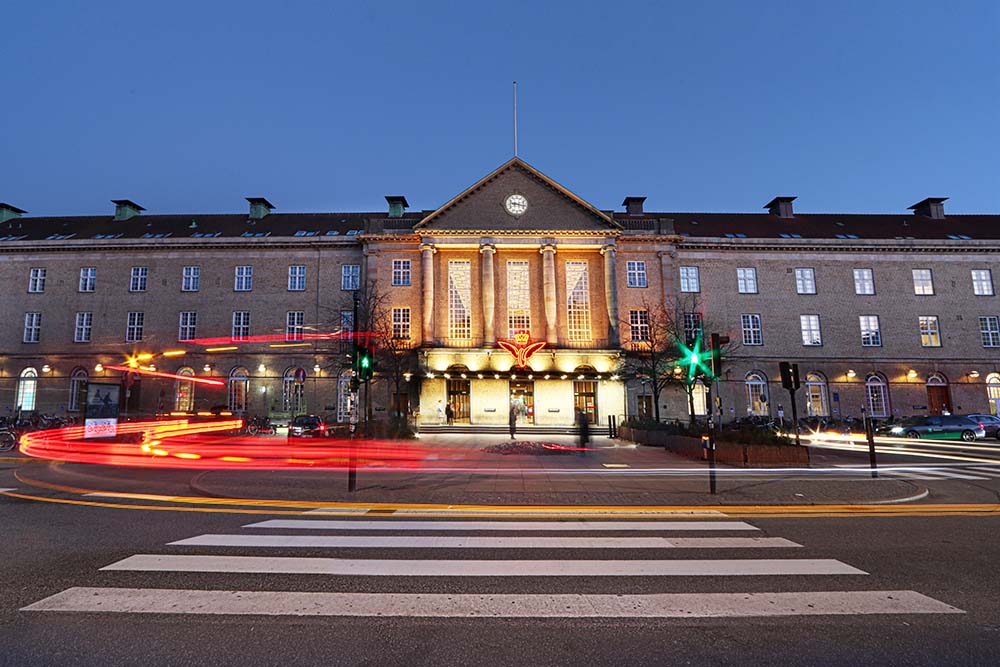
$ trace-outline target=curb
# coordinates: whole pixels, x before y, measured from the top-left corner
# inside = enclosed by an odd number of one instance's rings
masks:
[[[37,464],[49,463],[52,460],[35,458],[29,457],[25,458],[19,457],[0,457],[0,463],[14,463]]]

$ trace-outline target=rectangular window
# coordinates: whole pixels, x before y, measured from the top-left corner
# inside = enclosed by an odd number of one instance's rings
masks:
[[[190,340],[196,338],[197,313],[193,311],[184,311],[179,313],[179,318],[178,341]]]
[[[75,316],[74,342],[81,343],[91,342],[92,320],[92,312],[77,312]]]
[[[989,269],[973,269],[971,272],[974,294],[978,296],[994,296],[994,290],[991,272]]]
[[[853,269],[855,290],[857,295],[874,295],[875,293],[873,274],[873,270],[868,268]]]
[[[394,307],[392,310],[392,334],[394,339],[410,340],[410,307]]]
[[[932,272],[930,269],[913,269],[912,273],[914,288],[915,295],[934,295],[934,290]]]
[[[569,341],[576,341],[585,342],[592,340],[590,314],[590,303],[588,265],[587,261],[567,261],[565,265],[567,288],[567,320]]]
[[[680,292],[695,293],[700,292],[700,280],[698,267],[691,267],[683,266],[679,268],[680,274]]]
[[[391,286],[411,286],[411,261],[394,259],[392,262]]]
[[[80,269],[79,286],[79,292],[94,292],[96,288],[96,267],[84,267]]]
[[[512,338],[519,331],[530,331],[531,322],[530,317],[530,287],[529,266],[527,260],[507,261],[507,299],[508,321],[508,337]]]
[[[186,266],[182,268],[182,291],[187,292],[197,292],[200,288],[200,266]]]
[[[143,338],[144,316],[144,312],[129,312],[127,316],[127,324],[125,342],[141,342]]]
[[[880,347],[882,343],[880,330],[879,317],[875,315],[863,315],[859,317],[859,321],[861,336],[861,344],[865,347]]]
[[[471,339],[471,264],[469,260],[449,260],[448,265],[448,337],[454,339]]]
[[[286,313],[286,324],[285,341],[302,341],[304,330],[304,311],[290,311]]]
[[[816,294],[815,271],[811,268],[795,268],[796,289],[798,294]]]
[[[941,343],[938,319],[936,316],[919,316],[919,322],[921,341],[922,347],[940,347]]]
[[[239,341],[246,340],[250,334],[250,311],[234,311],[232,319],[232,328],[231,337],[233,341]]]
[[[634,342],[648,342],[650,337],[649,312],[645,309],[634,309],[629,311],[630,333],[631,340]]]
[[[25,314],[23,335],[22,339],[24,343],[38,343],[40,339],[41,312],[29,312]]]
[[[353,322],[353,311],[349,310],[342,310],[340,313],[340,328],[342,334],[352,334],[354,329]],[[352,351],[353,339],[349,336],[344,336],[340,338],[341,343],[340,348],[342,352]]]
[[[306,287],[306,266],[302,265],[294,265],[288,267],[288,291],[304,291]]]
[[[988,317],[979,317],[983,347],[1000,347],[1000,318],[993,316]]]
[[[683,315],[683,324],[685,344],[689,346],[693,346],[698,338],[703,337],[703,330],[702,317],[701,313],[695,312],[685,312]]]
[[[803,346],[818,346],[822,345],[822,340],[819,315],[800,315],[800,323],[802,342]]]
[[[31,268],[29,274],[29,284],[28,293],[43,293],[45,288],[46,268]]]
[[[143,292],[147,290],[148,267],[132,267],[131,270],[129,292]]]
[[[738,292],[746,294],[754,294],[758,293],[756,270],[755,268],[737,268]]]
[[[252,291],[252,280],[253,270],[252,266],[237,266],[235,269],[235,278],[234,291]]]
[[[645,261],[626,261],[627,275],[627,287],[634,288],[644,288],[648,287]]]
[[[762,345],[762,335],[761,318],[759,314],[741,314],[742,336],[742,341],[744,345]]]
[[[342,265],[342,285],[341,289],[347,291],[359,290],[360,276],[360,265]]]

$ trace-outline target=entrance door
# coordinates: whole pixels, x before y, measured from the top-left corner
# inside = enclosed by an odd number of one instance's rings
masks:
[[[948,385],[929,385],[927,386],[928,400],[928,406],[929,414],[934,415],[940,415],[945,412],[952,413]]]
[[[535,416],[533,393],[533,381],[510,381],[510,395],[511,403],[518,405],[520,415],[518,421],[519,424],[533,425]]]
[[[594,424],[597,419],[596,397],[597,389],[597,383],[593,381],[574,381],[573,385],[574,391],[574,401],[575,415],[582,411],[587,415],[589,423]]]
[[[638,395],[638,415],[641,420],[651,420],[653,417],[653,409],[652,396],[648,395]]]
[[[466,379],[448,379],[447,384],[448,402],[454,411],[454,423],[470,423],[470,381]]]

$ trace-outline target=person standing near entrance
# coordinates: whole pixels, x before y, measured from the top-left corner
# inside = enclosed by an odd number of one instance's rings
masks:
[[[439,399],[436,407],[437,417],[440,424],[444,424],[446,417],[446,413],[443,405],[441,400]]]
[[[454,424],[454,417],[455,413],[451,403],[448,403],[445,408],[445,414],[447,421],[448,426]]]
[[[586,411],[580,410],[577,416],[579,442],[579,446],[581,453],[586,454],[589,444],[589,421]]]
[[[509,421],[510,435],[511,439],[515,439],[516,425],[517,421],[518,411],[516,403],[512,402],[510,406],[509,415]]]

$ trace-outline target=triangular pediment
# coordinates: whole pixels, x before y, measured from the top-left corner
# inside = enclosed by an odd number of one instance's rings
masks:
[[[620,225],[609,216],[515,156],[423,219],[415,228],[425,230],[532,231],[607,231],[620,229]],[[519,215],[512,215],[504,204],[511,195],[519,195],[527,201],[527,208]]]

